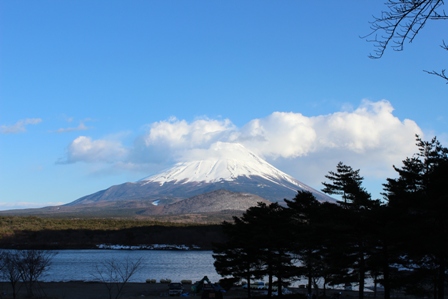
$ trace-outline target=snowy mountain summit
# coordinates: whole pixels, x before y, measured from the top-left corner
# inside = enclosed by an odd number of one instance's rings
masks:
[[[179,183],[198,182],[214,183],[222,181],[234,181],[241,177],[249,178],[252,176],[258,176],[274,183],[279,183],[284,180],[292,184],[297,184],[301,187],[299,182],[290,176],[282,172],[253,153],[240,144],[218,142],[213,145],[210,150],[203,154],[203,159],[186,162],[177,163],[174,167],[163,172],[143,179],[140,181],[158,182],[162,185],[167,182],[175,182]]]
[[[142,185],[158,183],[161,188],[165,187],[172,189],[185,187],[184,190],[190,190],[194,186],[199,190],[204,190],[211,191],[219,189],[225,189],[234,192],[251,193],[274,202],[282,202],[285,198],[292,199],[299,189],[309,191],[314,194],[317,199],[321,201],[335,201],[332,198],[310,187],[276,168],[240,144],[236,143],[231,143],[217,142],[211,146],[208,150],[202,150],[197,152],[185,162],[178,163],[173,167],[156,175],[150,176],[139,181]]]
[[[171,168],[158,174],[153,175],[133,183],[125,183],[82,197],[68,205],[85,204],[93,204],[129,201],[152,202],[154,206],[165,206],[176,203],[189,198],[204,194],[215,194],[214,191],[223,190],[244,195],[251,194],[273,202],[281,202],[285,199],[293,199],[299,190],[311,191],[319,201],[335,201],[332,198],[304,184],[276,168],[240,144],[217,142],[206,150],[198,150],[191,152],[189,157],[183,162],[178,163]],[[207,204],[202,196],[201,204]]]

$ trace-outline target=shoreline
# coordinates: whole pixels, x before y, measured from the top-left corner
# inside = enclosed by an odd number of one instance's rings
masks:
[[[34,293],[35,297],[44,297],[50,299],[96,299],[109,298],[108,290],[103,282],[95,281],[69,281],[67,282],[37,282]],[[139,298],[158,299],[165,299],[169,297],[168,292],[168,284],[162,283],[128,282],[124,287],[120,299],[135,299]],[[242,298],[247,297],[247,291],[239,287],[234,287],[224,294],[224,298]],[[11,285],[7,282],[0,282],[0,298],[13,298]],[[27,298],[26,289],[22,282],[17,284],[17,299]],[[190,295],[185,297],[190,297],[201,298],[196,294],[191,294],[191,284],[184,284],[184,293],[189,293]],[[178,296],[174,298],[184,298],[184,296]]]
[[[81,247],[77,246],[55,246],[35,247],[31,248],[20,246],[6,246],[2,245],[4,246],[0,245],[0,250],[48,250],[52,251],[65,250],[89,250],[93,249],[106,250],[123,250],[136,251],[140,250],[157,251],[209,251],[212,249],[203,248],[199,246],[194,245],[174,244],[144,244],[134,245],[112,244],[99,244]]]
[[[34,294],[36,298],[59,299],[100,299],[109,298],[108,290],[103,282],[96,281],[69,281],[65,282],[37,282]],[[184,284],[184,295],[180,296],[168,296],[168,284],[164,283],[128,282],[124,287],[122,294],[119,299],[158,299],[177,298],[194,298],[199,299],[202,295],[191,293],[191,284]],[[233,286],[231,289],[223,294],[224,299],[234,299],[247,298],[247,290],[239,286]],[[359,295],[357,291],[351,291],[336,289],[326,289],[326,295],[328,299],[335,293],[339,293],[342,298],[355,298]],[[0,282],[0,298],[8,299],[13,297],[10,283],[6,282]],[[286,296],[290,298],[305,298],[307,289],[303,288],[287,288],[292,291],[291,295]],[[28,298],[25,287],[22,283],[18,283],[17,299],[23,299]],[[251,289],[251,295],[254,297],[263,297],[264,290]],[[365,293],[365,298],[373,298],[373,292]],[[320,289],[318,298],[322,298],[322,289]],[[115,292],[111,298],[115,298]]]

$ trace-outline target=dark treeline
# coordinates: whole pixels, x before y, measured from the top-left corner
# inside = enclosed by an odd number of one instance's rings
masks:
[[[234,217],[232,222],[223,222],[223,229],[227,240],[214,245],[215,266],[219,274],[230,279],[244,279],[249,285],[247,294],[250,298],[250,281],[264,277],[269,281],[268,296],[272,295],[274,285],[280,295],[283,286],[300,277],[308,279],[308,296],[318,296],[316,280],[324,281],[323,296],[328,285],[359,285],[359,299],[364,298],[364,284],[367,277],[384,287],[384,298],[390,299],[393,290],[423,297],[444,299],[447,282],[448,232],[448,149],[442,146],[435,138],[427,143],[417,136],[418,153],[404,160],[402,168],[394,167],[399,177],[388,179],[384,186],[384,200],[374,200],[362,185],[363,180],[358,171],[342,163],[326,175],[323,191],[331,195],[339,195],[341,199],[338,203],[318,202],[311,193],[299,191],[294,199],[285,201],[285,206],[275,203],[268,205],[261,203],[249,209],[240,217]]]
[[[219,242],[223,240],[222,225],[209,225],[185,224],[139,220],[121,219],[67,219],[32,217],[11,217],[0,217],[0,248],[29,249],[81,249],[95,248],[100,244],[138,245],[157,244],[184,245],[190,246],[195,245],[203,249],[211,249],[212,242]]]

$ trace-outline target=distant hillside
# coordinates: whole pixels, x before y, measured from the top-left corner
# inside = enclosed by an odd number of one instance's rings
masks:
[[[270,202],[258,196],[252,194],[238,193],[232,192],[225,190],[218,190],[212,192],[195,196],[163,207],[161,214],[165,215],[168,214],[190,214],[195,212],[198,213],[205,213],[225,211],[245,211],[249,208],[257,205],[258,202],[263,202],[269,204]]]
[[[192,223],[219,223],[225,220],[229,220],[234,216],[238,216],[252,206],[256,206],[258,202],[271,203],[262,198],[252,194],[238,193],[225,190],[217,190],[187,199],[164,205],[156,205],[158,202],[139,200],[123,200],[108,202],[101,201],[97,203],[58,206],[56,207],[48,207],[37,209],[29,209],[5,211],[0,211],[0,215],[30,216],[55,217],[62,217],[69,218],[73,217],[92,218],[120,218],[153,219],[159,221],[164,221]]]
[[[170,222],[166,222],[108,219],[72,219],[29,217],[0,217],[0,248],[29,248],[52,249],[83,249],[94,248],[101,244],[114,244],[134,246],[160,244],[198,246],[202,249],[210,249],[213,242],[223,241],[223,235],[220,225],[177,224]]]

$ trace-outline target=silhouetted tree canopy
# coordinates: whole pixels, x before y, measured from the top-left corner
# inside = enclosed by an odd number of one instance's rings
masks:
[[[246,278],[249,284],[252,278],[268,277],[268,297],[272,296],[274,281],[274,276],[277,280],[276,283],[278,294],[281,295],[283,284],[288,282],[288,279],[296,274],[293,271],[292,257],[289,250],[289,246],[291,241],[289,227],[289,221],[284,208],[277,203],[273,203],[269,205],[262,203],[258,203],[258,205],[250,208],[244,213],[242,217],[234,217],[234,223],[224,223],[224,233],[228,236],[228,241],[224,243],[216,244],[214,248],[215,267],[218,273],[227,277],[231,276],[235,278]],[[250,284],[247,291],[250,292]]]
[[[444,299],[448,273],[448,149],[435,139],[424,141],[417,136],[418,153],[403,160],[403,167],[394,167],[398,174],[398,178],[388,178],[384,186],[384,201],[372,200],[370,195],[362,186],[363,179],[359,171],[341,162],[326,176],[323,191],[343,198],[338,203],[320,202],[309,192],[299,190],[293,200],[285,199],[285,205],[275,204],[260,204],[247,210],[242,217],[234,217],[234,222],[223,225],[227,241],[216,245],[214,249],[215,267],[220,274],[226,277],[251,280],[264,278],[269,280],[269,297],[272,293],[273,277],[277,279],[276,285],[281,289],[282,283],[295,278],[308,278],[308,297],[320,294],[314,291],[317,281],[323,281],[324,293],[327,285],[359,285],[359,299],[364,297],[364,283],[369,277],[373,280],[375,288],[379,282],[384,287],[383,298],[390,299],[393,290],[406,292],[419,297],[431,297],[437,299]]]
[[[431,293],[429,286],[433,283],[432,291],[437,290],[435,298],[444,298],[444,290],[446,286],[448,253],[448,149],[442,146],[439,141],[435,138],[430,141],[424,141],[417,135],[417,144],[419,152],[405,159],[401,168],[394,167],[399,176],[395,179],[388,179],[384,185],[385,193],[390,209],[394,211],[398,220],[396,224],[400,229],[400,233],[396,237],[402,251],[401,267],[409,270],[405,285],[410,292],[414,293],[419,292],[427,295]]]

